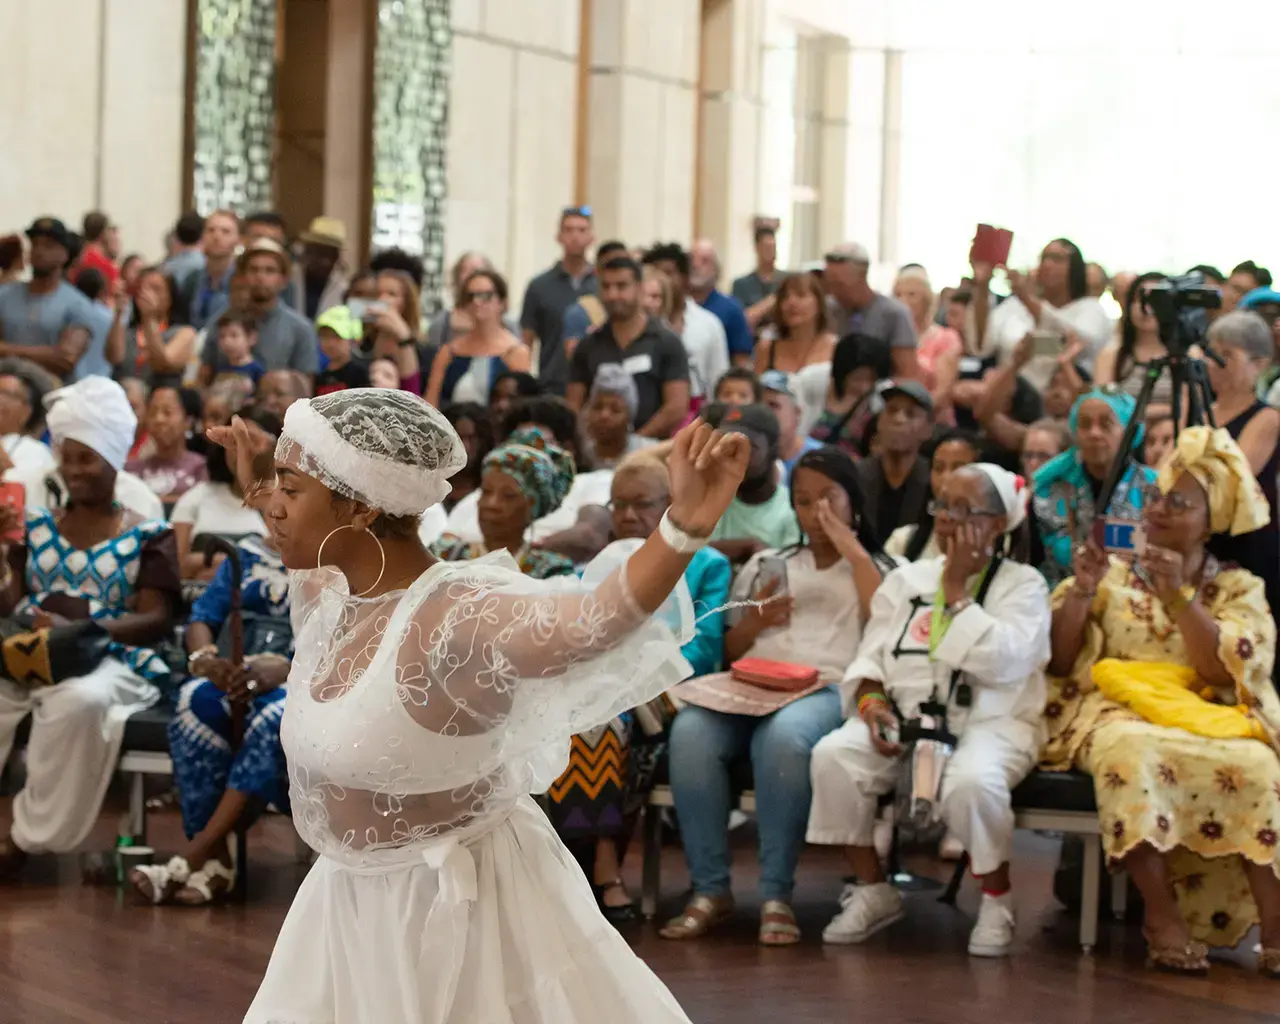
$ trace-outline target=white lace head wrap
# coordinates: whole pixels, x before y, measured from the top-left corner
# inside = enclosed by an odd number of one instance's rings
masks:
[[[45,396],[46,422],[55,446],[66,440],[73,440],[83,444],[98,454],[117,472],[124,467],[135,437],[138,422],[121,385],[105,377],[89,376],[71,385],[54,390]]]
[[[416,515],[439,503],[452,489],[447,479],[466,465],[467,456],[460,438],[440,412],[412,392],[360,387],[294,403],[287,409],[275,459],[289,464],[337,493],[394,516]]]
[[[1000,498],[1007,520],[1005,532],[1011,533],[1026,520],[1029,490],[1023,477],[990,463],[975,463],[962,468],[966,471],[974,471],[983,474],[994,486]]]

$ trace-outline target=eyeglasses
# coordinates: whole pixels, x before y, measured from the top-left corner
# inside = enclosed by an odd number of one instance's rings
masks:
[[[666,507],[669,503],[669,498],[664,498],[630,501],[632,500],[614,500],[609,502],[606,507],[611,512],[624,513],[628,511],[634,511],[640,513]]]
[[[482,290],[480,291],[470,291],[465,294],[466,304],[471,304],[486,303],[492,301],[496,296],[495,290]]]
[[[1195,508],[1195,503],[1185,495],[1179,492],[1163,493],[1155,486],[1149,486],[1141,489],[1140,493],[1142,498],[1144,508],[1150,509],[1162,504],[1170,512],[1176,515],[1181,515]]]
[[[948,504],[938,500],[931,500],[927,506],[928,514],[935,517],[944,513],[948,518],[961,522],[976,517],[994,517],[1001,514],[988,509],[974,509],[967,505],[959,504]]]

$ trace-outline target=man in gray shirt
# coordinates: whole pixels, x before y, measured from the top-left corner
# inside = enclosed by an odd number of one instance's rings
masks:
[[[262,238],[248,245],[240,258],[239,269],[247,278],[250,311],[257,319],[257,341],[253,351],[254,359],[268,371],[291,369],[313,378],[318,371],[318,343],[311,323],[283,304],[280,295],[288,280],[291,262],[284,249],[272,239]],[[218,373],[220,355],[215,336],[207,340],[202,355],[201,382],[208,385]]]
[[[92,302],[63,279],[63,271],[69,259],[70,234],[62,222],[54,218],[43,217],[36,220],[26,232],[31,244],[32,279],[28,282],[14,282],[0,287],[0,357],[25,357],[57,377],[69,377],[89,344],[95,320]]]
[[[200,244],[204,233],[204,217],[193,211],[184,214],[178,219],[174,231],[175,250],[163,264],[163,268],[174,280],[179,290],[183,288],[191,276],[200,272],[205,266],[205,257]]]
[[[567,207],[562,211],[557,239],[562,249],[562,259],[549,269],[531,280],[525,293],[520,320],[523,341],[532,349],[536,342],[539,346],[538,376],[546,388],[555,394],[563,394],[570,377],[570,364],[564,350],[562,332],[564,313],[585,294],[597,294],[597,273],[585,255],[594,240],[590,207]]]
[[[869,256],[865,248],[856,243],[844,243],[827,254],[823,281],[828,293],[828,311],[833,331],[839,339],[853,333],[877,337],[888,343],[892,349],[894,378],[901,380],[918,378],[920,371],[916,356],[917,334],[908,308],[891,297],[875,292],[868,283]]]

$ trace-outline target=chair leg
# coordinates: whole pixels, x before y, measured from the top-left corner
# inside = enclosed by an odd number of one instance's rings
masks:
[[[1111,895],[1111,910],[1113,919],[1117,921],[1124,921],[1127,916],[1127,901],[1129,882],[1127,873],[1121,871],[1110,876]]]
[[[1082,899],[1080,929],[1080,942],[1083,954],[1091,954],[1096,944],[1098,929],[1098,914],[1101,878],[1101,846],[1099,838],[1095,836],[1085,836],[1084,841],[1084,848],[1082,880]]]
[[[145,843],[147,830],[146,804],[145,793],[145,776],[139,771],[131,774],[129,782],[129,825],[133,840]]]
[[[641,911],[644,918],[651,921],[656,915],[659,895],[662,848],[662,809],[648,804],[643,811],[643,841]]]
[[[245,902],[247,898],[248,864],[248,854],[247,827],[241,823],[234,832],[232,839],[235,848],[236,860],[236,873],[232,897],[237,902]]]
[[[962,886],[965,874],[970,864],[969,854],[965,851],[957,863],[947,887],[939,898],[939,902],[951,906],[955,906],[959,892]]]

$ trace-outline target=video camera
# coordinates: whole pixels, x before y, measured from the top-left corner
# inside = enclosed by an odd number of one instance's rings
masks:
[[[1207,327],[1207,317],[1202,311],[1221,308],[1221,293],[1215,288],[1206,287],[1203,274],[1193,273],[1177,277],[1167,277],[1160,283],[1147,288],[1142,297],[1144,310],[1156,317],[1161,329],[1161,338],[1171,353],[1183,354],[1189,346],[1201,342]]]

